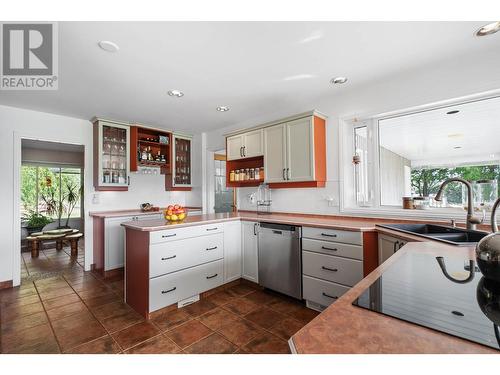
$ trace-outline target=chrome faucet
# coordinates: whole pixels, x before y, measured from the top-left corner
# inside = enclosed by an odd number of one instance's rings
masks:
[[[451,182],[460,182],[464,184],[467,188],[468,199],[467,216],[466,225],[469,230],[476,230],[476,225],[482,223],[482,220],[477,217],[473,215],[473,190],[472,186],[470,182],[466,180],[461,178],[456,177],[454,178],[450,178],[444,181],[441,185],[434,199],[437,201],[441,201],[445,186]]]
[[[500,198],[498,198],[495,202],[492,209],[491,218],[491,228],[493,233],[498,232],[498,226],[496,216],[496,211],[500,204]]]

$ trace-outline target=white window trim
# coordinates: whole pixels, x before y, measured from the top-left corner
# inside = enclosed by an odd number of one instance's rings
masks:
[[[460,222],[465,222],[466,216],[466,211],[435,208],[424,210],[409,210],[401,208],[380,205],[380,183],[379,176],[380,160],[378,150],[369,151],[369,155],[374,162],[376,168],[369,168],[369,173],[374,174],[371,180],[374,184],[371,197],[372,201],[372,207],[357,207],[350,205],[346,201],[347,189],[353,189],[354,184],[346,185],[353,181],[352,157],[351,153],[353,148],[352,135],[353,125],[365,123],[369,125],[368,144],[375,144],[372,137],[376,137],[376,144],[378,144],[378,121],[383,119],[400,116],[461,104],[468,102],[489,99],[500,96],[500,89],[462,97],[389,112],[375,114],[369,113],[339,118],[339,191],[340,195],[339,204],[339,210],[341,214],[365,217],[405,218],[421,220],[456,220]],[[490,224],[490,216],[487,212],[483,224]],[[372,132],[370,135],[370,127]]]

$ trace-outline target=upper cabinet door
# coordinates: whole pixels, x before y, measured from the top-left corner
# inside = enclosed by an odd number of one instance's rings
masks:
[[[314,172],[314,139],[312,117],[308,117],[291,121],[286,124],[286,171],[285,176],[288,181],[312,181],[315,179]]]
[[[264,155],[265,181],[270,183],[275,182],[284,182],[286,178],[285,174],[286,170],[286,124],[281,124],[273,126],[264,129]]]
[[[263,155],[263,129],[252,131],[244,134],[243,154],[245,158],[255,157]]]
[[[191,138],[173,134],[173,153],[172,157],[173,187],[181,188],[192,187],[191,160],[192,159],[191,152]]]
[[[244,137],[243,135],[235,135],[237,136],[228,137],[227,140],[227,160],[235,160],[240,159],[244,157],[243,155]]]

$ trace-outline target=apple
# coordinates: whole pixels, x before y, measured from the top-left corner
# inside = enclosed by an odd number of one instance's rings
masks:
[[[173,210],[174,208],[174,206],[173,205],[169,205],[167,208],[167,210]]]
[[[174,210],[175,208],[176,210],[180,208],[181,206],[177,204],[175,204],[174,206]]]
[[[167,215],[171,215],[175,212],[174,211],[170,209],[168,210],[167,211]]]
[[[181,208],[177,210],[177,214],[181,214],[185,213],[185,209],[183,208]]]

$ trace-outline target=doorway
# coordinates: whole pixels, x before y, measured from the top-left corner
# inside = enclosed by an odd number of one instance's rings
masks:
[[[21,280],[33,281],[55,276],[71,269],[84,269],[84,232],[84,145],[78,145],[38,140],[21,139],[20,195],[19,209],[21,221]]]
[[[226,159],[225,150],[214,153],[214,174],[215,172],[214,191],[215,196],[214,203],[214,209],[215,213],[226,213],[236,211],[235,196],[235,189],[226,186]]]

